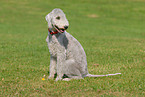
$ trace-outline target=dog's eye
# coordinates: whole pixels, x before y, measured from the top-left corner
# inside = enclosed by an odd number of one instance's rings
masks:
[[[60,16],[57,16],[56,19],[59,20],[60,20]]]

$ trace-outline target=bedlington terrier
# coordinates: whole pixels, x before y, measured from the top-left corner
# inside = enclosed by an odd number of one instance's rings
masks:
[[[71,79],[82,79],[85,77],[101,77],[103,76],[116,75],[121,73],[102,75],[93,75],[88,73],[86,56],[85,52],[83,48],[79,42],[73,36],[66,32],[67,27],[68,29],[69,23],[64,13],[61,9],[57,8],[55,9],[54,9],[45,17],[47,22],[48,22],[48,35],[46,41],[47,41],[50,54],[50,61],[49,74],[50,72],[48,79],[54,78],[54,75],[57,73],[56,81],[60,80],[64,80],[68,81]],[[65,75],[67,78],[62,77]]]

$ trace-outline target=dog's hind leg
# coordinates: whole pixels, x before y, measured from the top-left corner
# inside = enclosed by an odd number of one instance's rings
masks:
[[[82,76],[78,67],[77,68],[77,64],[74,59],[70,59],[65,61],[65,63],[64,67],[65,65],[64,70],[64,74],[65,74],[70,78],[74,76],[81,77]]]

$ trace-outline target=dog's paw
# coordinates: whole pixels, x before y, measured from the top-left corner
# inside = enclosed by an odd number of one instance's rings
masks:
[[[54,76],[48,76],[48,79],[54,79]]]
[[[72,79],[70,78],[64,78],[63,81],[70,81]]]
[[[63,79],[58,77],[54,80],[57,81],[61,80]]]

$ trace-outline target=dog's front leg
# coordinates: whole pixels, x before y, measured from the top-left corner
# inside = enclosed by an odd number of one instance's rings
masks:
[[[50,64],[49,71],[49,75],[48,79],[53,79],[56,72],[56,57],[53,57],[51,54],[50,59]]]
[[[63,74],[63,69],[65,68],[64,65],[66,64],[64,64],[66,60],[66,51],[64,49],[60,51],[57,55],[57,68],[56,66],[57,72],[57,76],[56,81],[61,80],[62,80]]]

